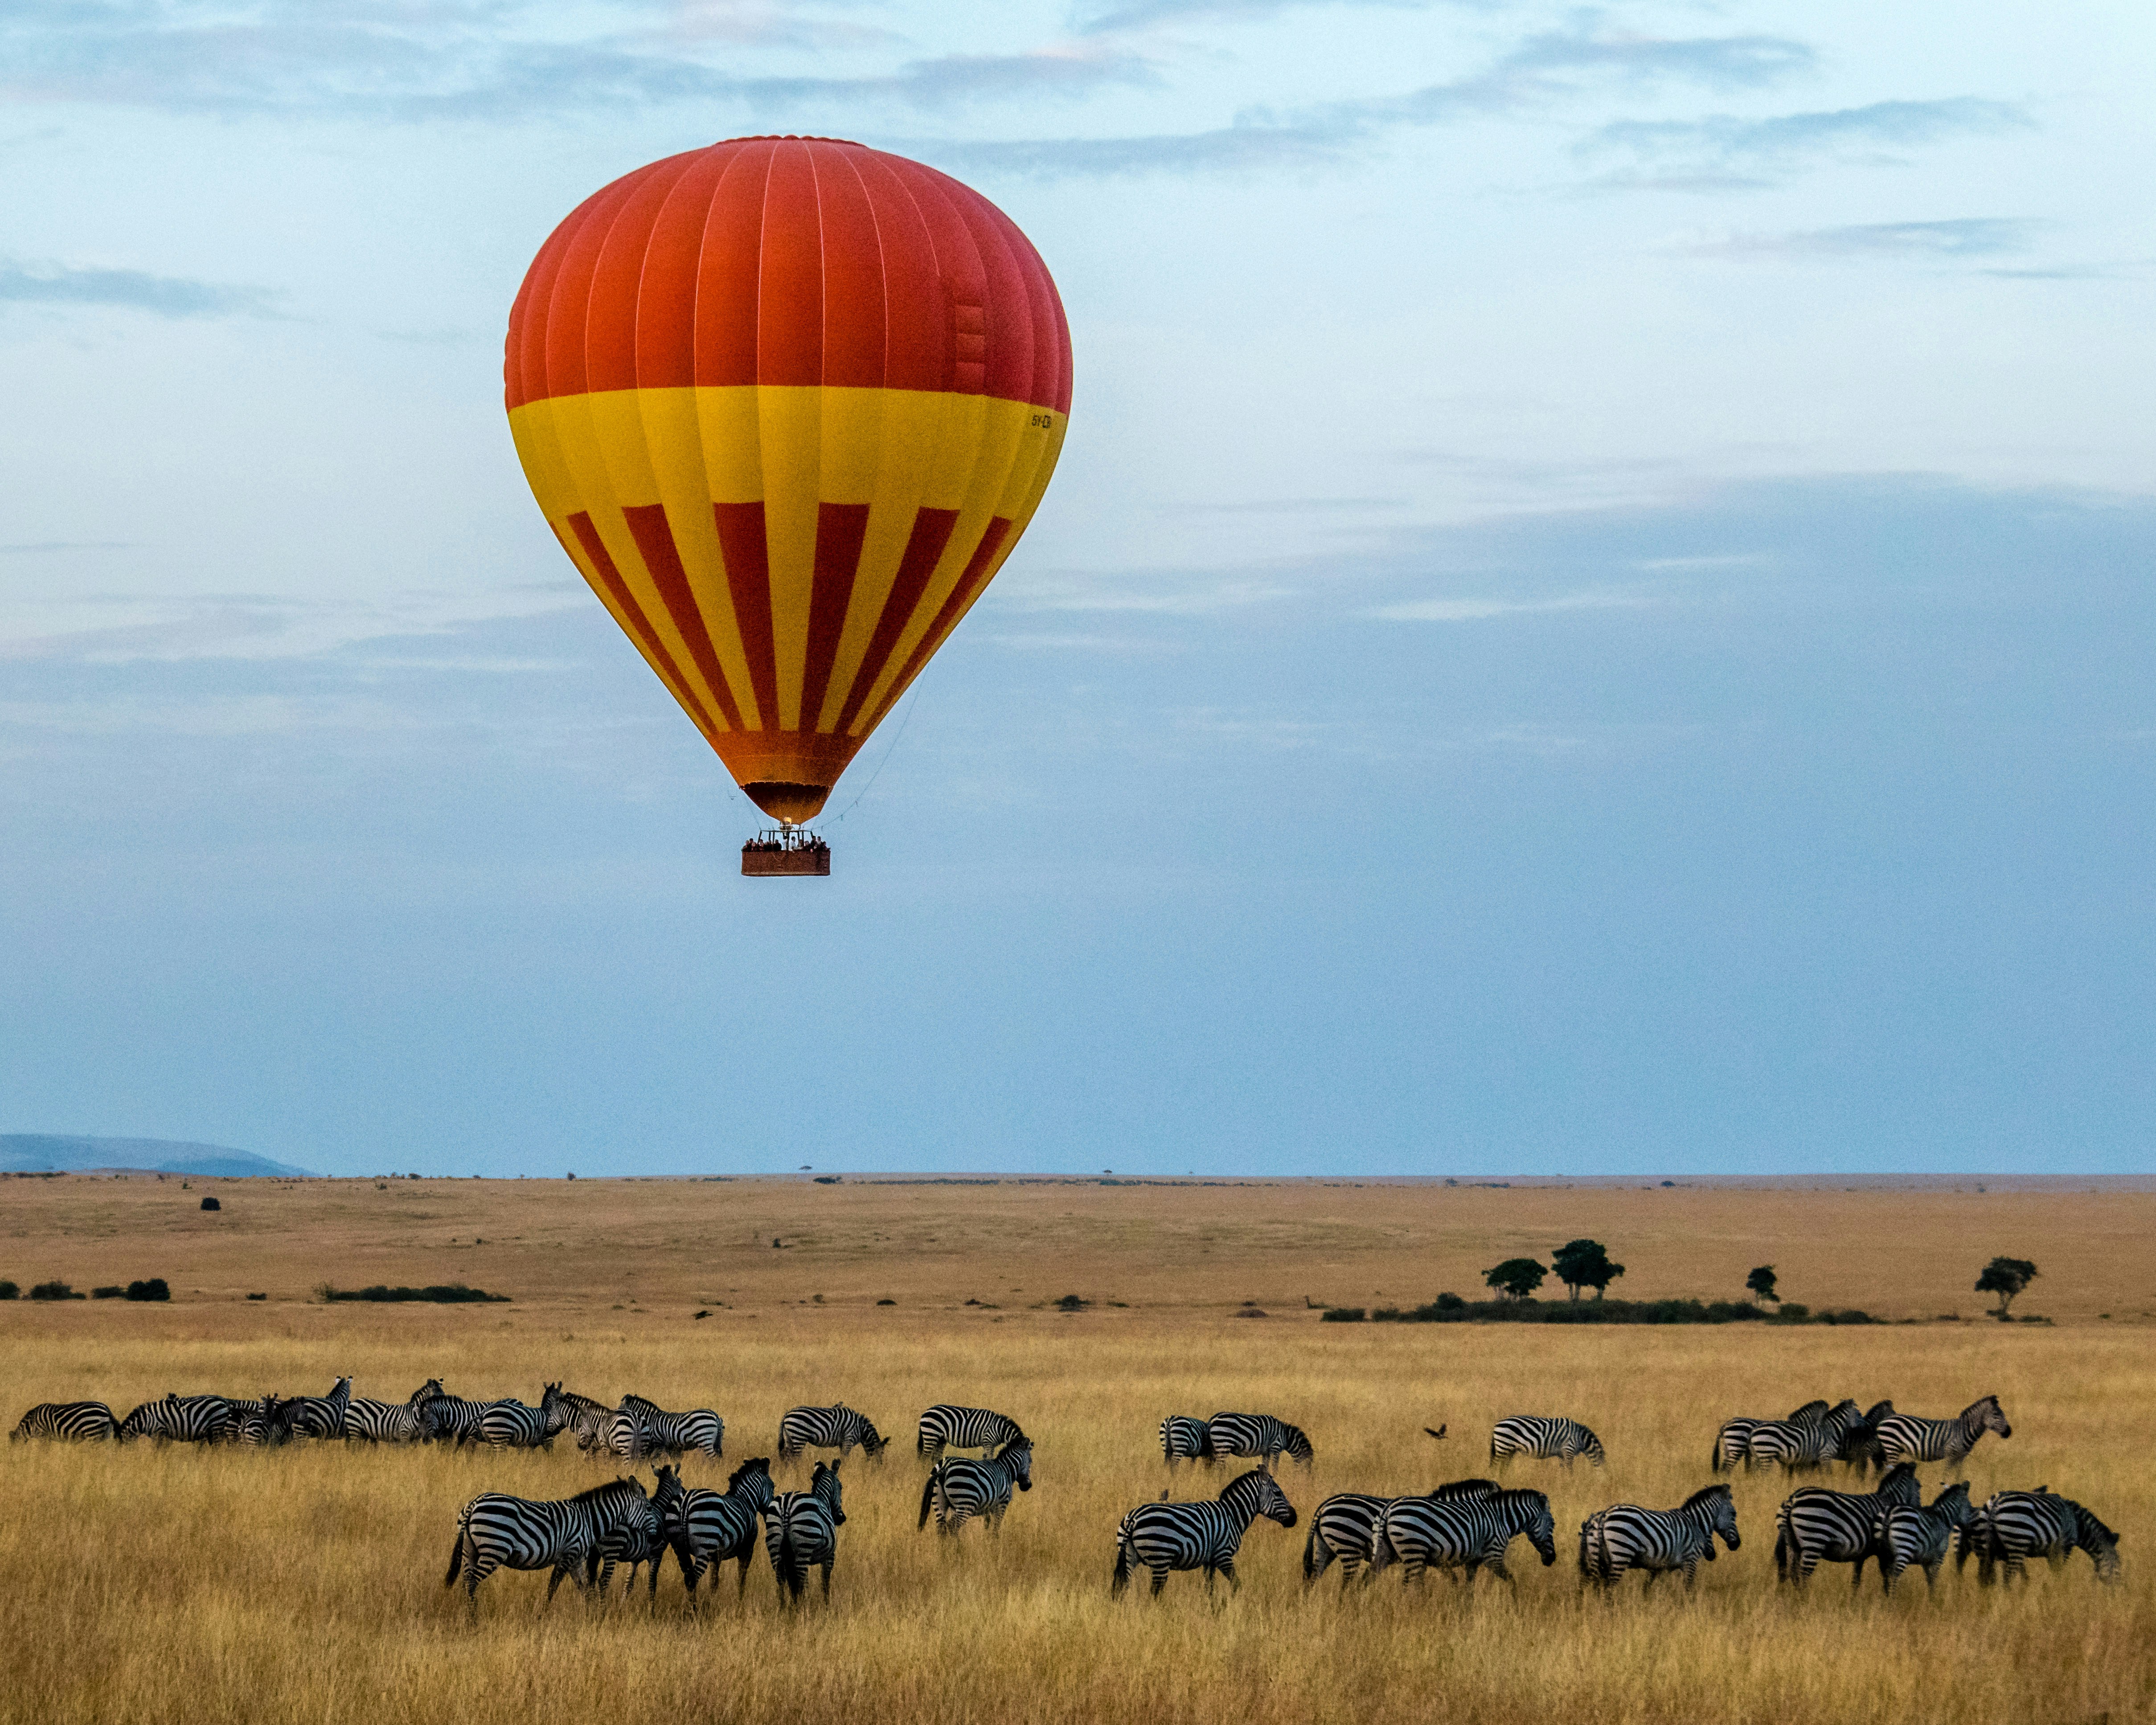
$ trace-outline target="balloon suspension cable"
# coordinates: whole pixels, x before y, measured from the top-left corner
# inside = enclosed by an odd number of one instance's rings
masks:
[[[917,683],[907,698],[901,725],[875,768],[851,802],[833,820],[833,824],[842,823],[860,803],[889,762],[902,739],[920,697],[921,685]]]

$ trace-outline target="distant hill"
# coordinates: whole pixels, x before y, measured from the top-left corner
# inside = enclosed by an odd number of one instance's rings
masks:
[[[177,1141],[24,1134],[0,1134],[0,1173],[68,1172],[109,1168],[127,1168],[209,1177],[309,1176],[313,1172],[225,1147]]]

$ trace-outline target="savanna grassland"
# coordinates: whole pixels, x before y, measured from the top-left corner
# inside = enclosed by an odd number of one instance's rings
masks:
[[[459,1504],[483,1488],[561,1497],[606,1476],[573,1451],[495,1455],[300,1445],[270,1453],[17,1445],[0,1458],[0,1720],[85,1721],[619,1718],[927,1721],[1671,1720],[2118,1721],[2156,1717],[2156,1471],[2146,1435],[2156,1429],[2156,1197],[2143,1182],[2005,1190],[1513,1187],[403,1181],[242,1183],[73,1177],[0,1181],[0,1276],[89,1286],[162,1276],[174,1301],[0,1304],[0,1411],[89,1395],[126,1409],[167,1389],[317,1394],[348,1372],[358,1393],[400,1399],[431,1375],[459,1394],[537,1396],[547,1379],[610,1400],[628,1389],[726,1417],[726,1461],[688,1464],[690,1481],[719,1485],[738,1459],[767,1454],[786,1406],[844,1398],[897,1440],[882,1463],[851,1460],[833,1603],[783,1612],[761,1558],[740,1599],[730,1578],[693,1613],[670,1562],[657,1599],[595,1607],[567,1592],[542,1615],[543,1577],[503,1573],[481,1588],[476,1623],[443,1582]],[[1830,1568],[1800,1597],[1772,1580],[1773,1477],[1737,1479],[1743,1548],[1703,1570],[1698,1591],[1580,1599],[1569,1543],[1582,1517],[1609,1501],[1671,1505],[1704,1482],[1715,1426],[1732,1413],[1779,1414],[1816,1394],[1941,1415],[1997,1393],[2015,1435],[1985,1438],[1964,1470],[1974,1496],[2045,1482],[2085,1500],[2122,1533],[2123,1582],[2101,1589],[2085,1557],[2013,1594],[1947,1571],[1933,1599],[1914,1576],[1891,1601]],[[1486,1468],[1489,1423],[1505,1412],[1572,1413],[1604,1437],[1608,1468],[1516,1467],[1553,1499],[1559,1565],[1512,1547],[1516,1586],[1302,1589],[1303,1528],[1252,1527],[1233,1598],[1178,1575],[1160,1603],[1108,1595],[1116,1518],[1168,1483],[1153,1432],[1163,1413],[1274,1410],[1310,1430],[1317,1464],[1283,1476],[1299,1511],[1343,1488],[1404,1493]],[[1752,1265],[1775,1264],[1785,1298],[1924,1322],[1866,1327],[1619,1328],[1322,1324],[1309,1302],[1414,1305],[1446,1288],[1479,1296],[1482,1267],[1584,1234],[1609,1244],[1629,1297],[1736,1297]],[[1036,1481],[995,1540],[919,1532],[918,1411],[945,1399],[1005,1409],[1036,1439]],[[512,1295],[511,1305],[326,1306],[313,1288],[455,1281]],[[2052,1325],[1984,1321],[1971,1283],[1994,1253],[2034,1259],[2044,1274],[2016,1305]],[[1177,1497],[1216,1490],[1229,1473],[1177,1471]]]

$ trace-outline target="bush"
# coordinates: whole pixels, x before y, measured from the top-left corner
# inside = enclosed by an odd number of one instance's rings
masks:
[[[55,1280],[33,1286],[28,1296],[34,1301],[60,1301],[85,1298],[84,1295],[75,1292],[65,1281]]]
[[[100,1300],[121,1298],[125,1295],[125,1288],[118,1284],[92,1288],[91,1298]]]
[[[251,1292],[245,1296],[249,1301],[265,1301],[268,1297],[266,1292]]]
[[[493,1294],[461,1284],[418,1287],[376,1286],[359,1290],[340,1290],[326,1284],[318,1291],[326,1301],[465,1303],[509,1303],[511,1296]]]
[[[221,1211],[221,1204],[218,1199],[213,1196],[207,1196],[202,1200],[200,1209],[204,1211]]]
[[[125,1291],[126,1299],[136,1301],[168,1301],[172,1296],[167,1284],[162,1277],[130,1282]]]
[[[1810,1316],[1810,1307],[1802,1302],[1784,1302],[1779,1307],[1775,1315],[1778,1319],[1788,1321],[1800,1322],[1807,1320]]]
[[[1803,1305],[1787,1305],[1773,1316],[1748,1301],[1702,1301],[1681,1299],[1643,1301],[1549,1302],[1503,1298],[1472,1303],[1455,1295],[1441,1295],[1431,1303],[1409,1309],[1381,1307],[1367,1312],[1368,1321],[1379,1322],[1460,1322],[1549,1324],[1692,1324],[1818,1322],[1837,1324],[1866,1324],[1878,1322],[1860,1310],[1851,1309],[1811,1317]],[[1361,1322],[1367,1315],[1359,1308],[1332,1308],[1322,1312],[1322,1322]]]
[[[11,1280],[0,1280],[0,1301],[11,1301],[18,1297],[19,1291],[18,1284]]]
[[[1435,1301],[1437,1310],[1448,1312],[1465,1310],[1468,1303],[1463,1297],[1451,1292],[1440,1292]]]
[[[1327,1322],[1359,1322],[1366,1320],[1366,1309],[1362,1307],[1328,1307],[1322,1312],[1320,1321]]]

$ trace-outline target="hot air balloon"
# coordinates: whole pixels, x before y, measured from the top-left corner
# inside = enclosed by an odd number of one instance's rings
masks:
[[[1072,387],[1068,326],[1053,281],[1032,245],[1000,209],[947,175],[901,157],[841,141],[792,136],[736,139],[655,162],[603,187],[562,221],[530,266],[510,317],[505,366],[506,404],[517,453],[540,507],[572,562],[747,793],[778,826],[744,848],[744,873],[829,873],[829,850],[803,833],[852,758],[997,572],[1035,511],[1061,450]]]

